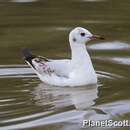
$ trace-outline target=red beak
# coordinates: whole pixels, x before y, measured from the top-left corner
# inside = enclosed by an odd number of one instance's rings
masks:
[[[89,38],[92,40],[98,39],[102,40],[106,39],[105,38],[99,35],[93,35]]]

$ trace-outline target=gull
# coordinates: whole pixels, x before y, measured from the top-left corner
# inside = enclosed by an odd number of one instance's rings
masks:
[[[50,59],[32,54],[27,48],[23,48],[22,51],[22,53],[26,62],[34,71],[40,79],[42,81],[47,84],[54,86],[79,86],[93,84],[97,84],[97,76],[95,71],[90,57],[88,52],[87,51],[86,47],[86,43],[94,39],[104,39],[104,38],[98,35],[94,35],[86,29],[81,27],[76,27],[70,32],[69,36],[69,40],[71,51],[71,59]]]

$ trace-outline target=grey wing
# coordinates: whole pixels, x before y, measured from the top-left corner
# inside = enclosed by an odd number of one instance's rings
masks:
[[[51,68],[54,70],[55,70],[56,74],[60,76],[68,77],[70,70],[70,60],[69,59],[65,59],[63,60],[51,60],[51,62],[48,62],[48,64],[50,67]]]
[[[44,57],[34,55],[31,53],[30,52],[27,48],[22,48],[21,51],[23,55],[26,62],[34,69],[36,73],[43,75],[49,75],[53,74],[59,76],[66,76],[67,78],[70,68],[70,60],[54,60],[48,59]]]
[[[43,57],[37,57],[33,59],[32,62],[33,65],[36,70],[37,71],[39,71],[37,72],[43,75],[46,74],[51,75],[52,73],[57,75],[58,76],[64,77],[68,77],[70,69],[70,60],[50,60]]]

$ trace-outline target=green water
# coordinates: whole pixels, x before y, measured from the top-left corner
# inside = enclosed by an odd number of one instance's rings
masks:
[[[130,35],[130,0],[61,0],[45,0],[29,3],[14,3],[7,0],[1,0],[0,3],[0,130],[18,130],[22,129],[27,130],[75,130],[98,129],[96,128],[82,128],[82,122],[84,119],[107,120],[105,119],[120,120],[130,120]],[[93,64],[98,76],[99,81],[97,86],[89,86],[73,88],[64,88],[48,86],[44,84],[40,81],[29,67],[25,65],[20,52],[20,49],[24,47],[30,48],[36,54],[52,58],[70,58],[70,52],[68,40],[68,35],[71,29],[77,26],[81,26],[86,28],[95,34],[100,34],[107,38],[103,41],[96,41],[90,42],[87,46],[89,52],[92,58]],[[130,128],[128,127],[117,128],[125,130]],[[117,129],[110,127],[109,130]],[[98,128],[101,129],[109,129],[107,128]]]

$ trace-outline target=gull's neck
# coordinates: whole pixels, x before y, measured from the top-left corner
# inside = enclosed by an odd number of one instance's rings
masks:
[[[74,66],[82,65],[83,67],[83,65],[87,67],[90,66],[92,66],[92,63],[89,55],[86,48],[85,44],[80,43],[82,44],[78,43],[80,44],[76,43],[71,43],[71,49],[72,63]]]
[[[71,43],[70,42],[71,48],[72,57],[71,62],[71,68],[72,70],[71,77],[75,77],[76,78],[75,82],[76,80],[80,81],[79,80],[83,83],[86,84],[87,82],[87,84],[91,83],[89,84],[93,83],[97,83],[97,77],[91,61],[91,59],[86,49],[86,48],[85,44]]]

